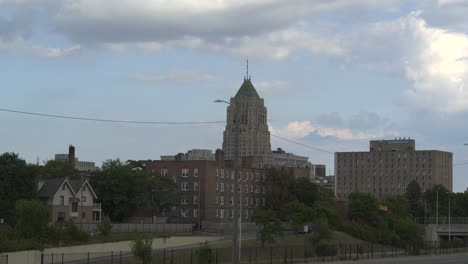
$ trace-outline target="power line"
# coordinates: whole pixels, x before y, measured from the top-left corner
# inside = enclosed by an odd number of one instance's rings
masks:
[[[332,152],[322,149],[314,147],[298,142],[281,137],[276,135],[270,134],[271,136],[288,142],[302,146],[308,148],[321,152],[334,155],[334,152]]]
[[[125,120],[107,119],[103,119],[82,117],[51,114],[40,113],[34,112],[15,110],[10,109],[0,108],[0,112],[5,112],[19,114],[36,116],[54,118],[72,120],[89,121],[96,122],[115,123],[138,124],[163,125],[193,125],[216,124],[225,123],[225,121],[203,121],[175,122],[153,121],[141,121]],[[311,146],[279,136],[270,133],[271,136],[285,141],[291,143],[304,147],[317,151],[325,153],[334,155],[334,152],[329,151]]]
[[[98,122],[115,123],[139,124],[165,125],[189,125],[210,124],[225,123],[225,121],[199,121],[177,122],[155,121],[140,121],[122,120],[106,119],[90,118],[71,116],[60,115],[39,113],[15,110],[0,108],[0,111],[5,112],[36,116],[56,118],[73,120],[90,121]]]

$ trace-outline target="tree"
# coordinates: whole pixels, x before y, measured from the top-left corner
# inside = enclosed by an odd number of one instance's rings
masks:
[[[157,173],[146,170],[141,162],[129,161],[124,163],[119,160],[108,160],[102,165],[102,169],[98,171],[92,179],[92,183],[103,208],[112,221],[121,221],[126,217],[131,216],[133,212],[137,209],[147,212],[151,212],[155,215],[160,215],[167,211],[179,201],[179,190],[171,178],[162,176]]]
[[[74,167],[71,163],[67,162],[52,160],[50,160],[46,162],[46,163],[41,169],[41,175],[46,178],[62,178],[64,177],[75,178],[79,177],[79,172]]]
[[[253,217],[256,224],[261,226],[260,235],[260,239],[263,248],[266,242],[271,242],[271,243],[275,242],[274,236],[282,236],[283,232],[283,228],[280,220],[276,217],[276,213],[271,210],[264,210],[258,209],[260,210],[256,210]]]
[[[350,194],[348,198],[349,199],[348,208],[348,215],[351,220],[363,223],[372,224],[374,225],[377,224],[378,218],[378,212],[379,208],[377,199],[368,193],[360,193],[356,192]]]
[[[286,212],[284,212],[291,222],[293,227],[296,232],[302,230],[304,225],[304,223],[309,222],[313,220],[315,216],[315,211],[310,207],[296,200],[294,201],[284,205],[285,211]]]
[[[99,230],[100,235],[104,236],[108,236],[110,233],[112,229],[112,225],[110,220],[109,217],[105,216],[101,222],[97,224],[98,232]]]
[[[286,220],[287,216],[283,212],[283,205],[287,203],[292,202],[297,199],[296,195],[296,191],[295,178],[289,174],[287,170],[283,169],[270,169],[267,174],[266,185],[268,191],[266,195],[266,208],[278,213],[278,216],[282,217],[282,220]]]
[[[424,215],[424,210],[423,206],[421,189],[419,185],[416,181],[412,180],[407,186],[406,191],[404,195],[405,197],[409,202],[409,207],[411,214],[415,217],[423,217]]]
[[[15,201],[22,199],[32,199],[36,197],[37,185],[37,177],[38,173],[35,167],[26,163],[23,159],[19,158],[17,154],[11,153],[5,153],[0,156],[0,219],[5,219],[5,222],[14,227],[15,221]]]
[[[432,188],[425,191],[423,196],[429,210],[428,214],[433,217],[435,217],[437,212],[437,197],[438,195],[438,199],[439,207],[438,205],[439,213],[439,217],[442,216],[448,216],[448,198],[450,191],[443,186],[441,185],[434,185]]]
[[[48,219],[48,213],[47,208],[44,204],[37,200],[18,200],[16,203],[16,215],[17,223],[16,228],[20,235],[24,238],[28,238],[41,239],[45,233],[47,227]]]

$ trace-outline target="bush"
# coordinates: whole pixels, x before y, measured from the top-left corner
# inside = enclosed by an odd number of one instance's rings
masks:
[[[198,257],[198,263],[203,264],[207,264],[212,263],[213,258],[212,251],[211,247],[205,242],[204,244],[200,246],[196,253]]]
[[[97,227],[100,235],[104,236],[108,236],[109,235],[111,230],[112,230],[112,226],[109,216],[108,218],[107,216],[103,218],[102,222],[97,224]]]
[[[330,242],[322,241],[315,246],[315,251],[317,256],[321,257],[332,256],[336,256],[338,251],[336,245]]]
[[[131,246],[133,255],[139,259],[140,259],[143,264],[147,264],[151,263],[152,259],[152,239],[150,238],[146,238],[140,237],[133,241],[132,240]]]
[[[73,242],[84,242],[88,240],[89,238],[89,234],[79,229],[72,221],[73,220],[68,220],[70,221],[67,221],[63,230],[64,237],[66,241]]]
[[[43,250],[44,248],[43,244],[35,240],[31,239],[26,239],[8,240],[4,240],[0,239],[0,253],[7,252],[11,252],[29,250]]]
[[[459,248],[464,247],[464,241],[461,239],[457,237],[453,237],[451,240],[451,247],[454,248]]]

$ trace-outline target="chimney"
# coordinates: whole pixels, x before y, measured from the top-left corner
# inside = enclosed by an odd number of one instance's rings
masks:
[[[68,159],[69,163],[74,164],[75,162],[75,147],[72,145],[69,146]]]
[[[224,151],[220,149],[217,149],[215,153],[215,160],[218,161],[224,161]]]

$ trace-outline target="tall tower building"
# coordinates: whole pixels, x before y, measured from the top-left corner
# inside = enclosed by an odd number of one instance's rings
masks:
[[[223,148],[226,160],[234,160],[236,130],[235,132],[236,122],[239,122],[240,141],[239,150],[240,157],[251,157],[262,160],[264,166],[271,163],[271,151],[270,134],[267,122],[267,109],[264,105],[264,100],[258,94],[252,83],[247,69],[247,74],[242,85],[234,97],[230,98],[230,104],[227,109],[227,122],[223,137]]]

